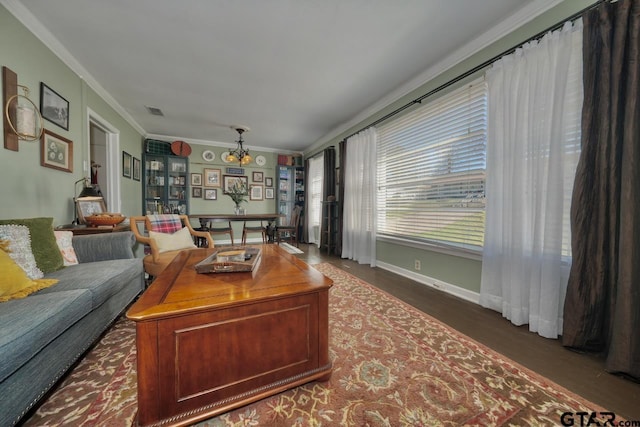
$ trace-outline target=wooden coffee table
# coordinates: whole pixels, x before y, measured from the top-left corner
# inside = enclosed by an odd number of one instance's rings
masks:
[[[127,312],[127,317],[136,322],[138,401],[137,424],[142,426],[161,425],[188,425],[217,415],[313,380],[328,380],[331,374],[328,343],[328,297],[332,281],[276,245],[261,245],[262,259],[253,272],[197,274],[193,266],[212,253],[213,249],[198,249],[181,252]]]

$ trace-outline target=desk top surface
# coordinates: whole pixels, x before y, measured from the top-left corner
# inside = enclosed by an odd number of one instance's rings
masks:
[[[261,248],[262,253],[259,265],[251,272],[208,273],[204,274],[196,272],[195,265],[217,250],[206,248],[183,251],[176,256],[172,262],[154,281],[127,313],[127,317],[136,321],[152,320],[214,309],[220,309],[267,300],[281,298],[288,295],[298,295],[317,292],[330,288],[333,282],[304,262],[275,245],[269,244],[253,246]]]

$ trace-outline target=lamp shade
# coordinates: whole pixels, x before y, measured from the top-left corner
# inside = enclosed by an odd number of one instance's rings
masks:
[[[101,195],[98,191],[94,186],[85,186],[80,193],[77,198],[92,197],[101,197]]]

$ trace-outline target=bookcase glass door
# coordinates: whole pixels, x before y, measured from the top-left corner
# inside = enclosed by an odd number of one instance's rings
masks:
[[[305,200],[304,185],[304,167],[300,166],[288,166],[278,165],[276,171],[276,176],[277,180],[276,189],[277,205],[278,213],[286,215],[278,220],[281,225],[290,225],[292,213],[295,206],[299,206],[303,209],[301,215],[304,216],[304,204]],[[301,219],[300,226],[301,228],[303,223]],[[300,230],[298,235],[301,236]]]
[[[189,184],[188,177],[188,158],[176,156],[164,155],[144,154],[144,161],[143,192],[143,212],[147,214],[163,213],[189,214],[188,199]]]

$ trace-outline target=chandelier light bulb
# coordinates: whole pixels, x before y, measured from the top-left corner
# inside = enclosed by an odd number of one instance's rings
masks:
[[[226,159],[229,162],[237,162],[241,165],[247,165],[253,160],[251,155],[249,154],[249,150],[245,150],[243,147],[243,139],[242,134],[250,129],[245,126],[231,126],[239,133],[238,145],[235,150],[230,152]]]

